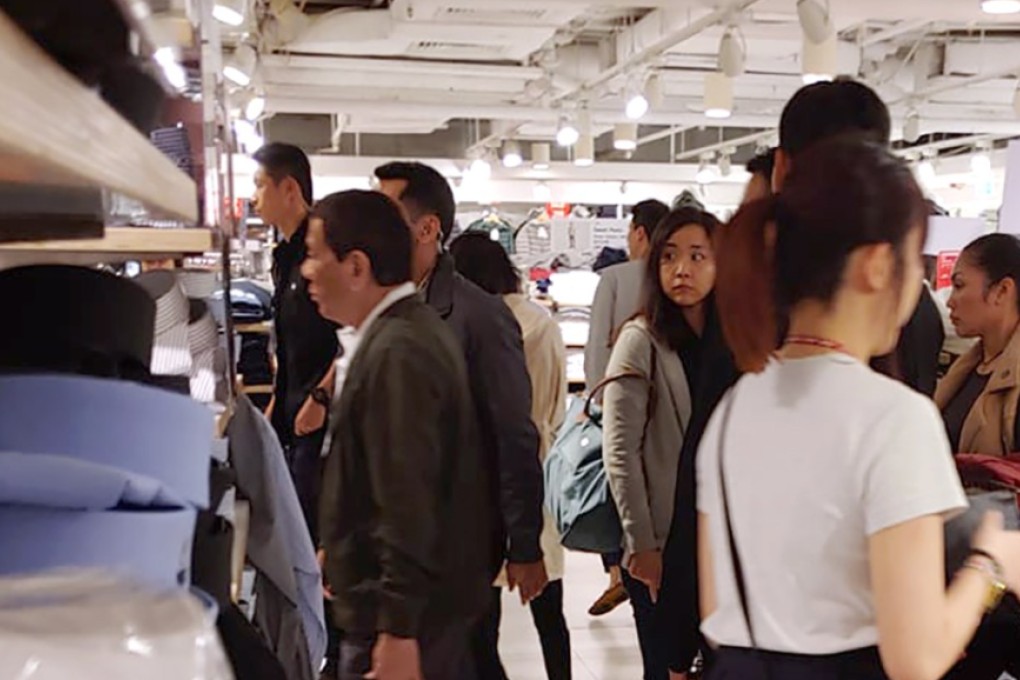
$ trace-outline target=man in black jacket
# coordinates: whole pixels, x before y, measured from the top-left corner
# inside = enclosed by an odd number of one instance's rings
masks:
[[[326,412],[330,396],[327,391],[316,389],[329,371],[338,351],[334,325],[321,316],[309,297],[300,267],[307,254],[305,243],[308,227],[309,207],[312,201],[312,179],[309,160],[301,149],[287,144],[273,143],[260,148],[253,157],[259,165],[255,178],[254,208],[266,223],[277,228],[284,238],[273,251],[274,308],[276,339],[277,372],[270,417],[282,445],[313,542],[317,540],[316,524],[321,475],[321,457]]]
[[[528,602],[542,593],[548,581],[539,541],[543,523],[543,478],[539,457],[539,436],[531,418],[531,388],[524,357],[521,331],[510,310],[500,298],[488,294],[456,273],[451,256],[443,251],[443,244],[449,239],[454,227],[455,201],[448,183],[435,169],[420,163],[394,162],[376,169],[381,191],[401,203],[409,214],[414,251],[412,258],[412,276],[427,301],[452,328],[466,357],[472,397],[481,435],[479,454],[483,458],[493,497],[492,515],[496,550],[490,563],[493,579],[505,561],[510,588],[519,588],[522,601]],[[484,676],[493,659],[498,659],[494,632],[478,628],[473,645],[480,674]]]
[[[470,677],[469,625],[486,608],[491,580],[489,565],[488,489],[477,481],[482,474],[481,458],[463,453],[476,447],[475,421],[465,362],[456,339],[431,308],[420,300],[411,281],[411,239],[400,206],[378,192],[350,191],[331,195],[318,204],[308,232],[308,258],[302,268],[312,297],[325,317],[356,330],[358,346],[350,364],[336,415],[333,441],[324,479],[321,521],[326,573],[334,595],[333,612],[345,635],[341,645],[339,679],[356,680],[370,675],[378,680],[464,679]]]
[[[680,675],[689,669],[700,645],[697,570],[696,456],[705,427],[719,402],[739,376],[714,313],[708,322],[703,338],[704,348],[697,392],[692,399],[692,417],[684,438],[675,496],[674,515],[663,558],[663,576],[657,611],[660,634],[669,640],[671,673]],[[785,107],[780,123],[780,145],[775,154],[773,189],[779,192],[791,166],[801,152],[816,143],[839,135],[852,134],[882,144],[889,144],[891,124],[888,110],[879,97],[867,86],[848,79],[839,79],[834,82],[816,84],[801,89]],[[917,308],[892,357],[887,358],[876,368],[884,368],[918,391],[934,390],[933,382],[944,332],[939,314],[931,315],[930,294],[924,290]]]

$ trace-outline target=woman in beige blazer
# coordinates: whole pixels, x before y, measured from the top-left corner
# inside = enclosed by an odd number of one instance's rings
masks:
[[[953,274],[953,290],[948,302],[952,322],[961,338],[978,338],[979,342],[956,362],[938,386],[935,399],[943,415],[953,450],[958,453],[1001,455],[1018,451],[1017,412],[1020,401],[1020,280],[1020,240],[1009,234],[992,234],[976,240],[963,251]]]
[[[451,246],[457,269],[461,274],[488,292],[502,296],[521,327],[526,362],[532,385],[532,418],[540,435],[540,456],[543,461],[564,418],[567,393],[565,345],[558,325],[545,310],[520,293],[520,277],[503,248],[485,233],[468,233],[455,240]],[[538,629],[548,680],[571,680],[571,655],[568,629],[563,612],[563,593],[564,553],[558,533],[547,512],[541,542],[549,583],[541,595],[530,603],[531,614]],[[487,627],[488,635],[497,637],[500,618],[500,589],[496,587]],[[507,680],[497,657],[486,662],[487,677],[494,674],[494,680]],[[506,586],[505,574],[500,574],[496,585]],[[485,648],[496,649],[492,643]]]
[[[668,655],[654,629],[655,607],[662,574],[662,551],[670,529],[681,448],[691,413],[692,377],[698,374],[696,367],[716,274],[711,237],[719,222],[713,215],[690,207],[671,211],[653,230],[652,245],[646,268],[643,312],[623,327],[613,350],[606,374],[607,379],[623,375],[635,376],[607,384],[603,402],[603,456],[610,487],[620,515],[624,538],[624,579],[633,607],[643,659],[645,680],[666,680]]]

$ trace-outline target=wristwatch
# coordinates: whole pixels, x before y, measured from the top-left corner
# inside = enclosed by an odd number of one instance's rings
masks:
[[[986,612],[990,612],[996,608],[1003,598],[1007,590],[1003,569],[997,559],[986,551],[974,548],[964,566],[965,569],[972,569],[984,575],[989,582],[984,604]]]
[[[326,407],[330,406],[331,400],[331,395],[329,391],[322,387],[315,387],[310,394],[312,400],[316,403]]]

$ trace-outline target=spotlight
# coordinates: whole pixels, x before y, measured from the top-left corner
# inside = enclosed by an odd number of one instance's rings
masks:
[[[987,149],[983,149],[971,157],[971,166],[972,172],[976,175],[987,175],[991,173],[992,169],[992,161]]]
[[[544,182],[537,182],[533,188],[533,196],[534,200],[544,203],[549,202],[551,198],[551,190],[548,184]]]
[[[637,123],[617,123],[614,128],[614,149],[622,151],[633,151],[637,149],[637,139],[638,127]]]
[[[653,72],[648,77],[645,84],[644,93],[645,97],[648,101],[650,108],[655,109],[661,108],[664,103],[664,90],[661,75],[657,72]]]
[[[937,179],[937,171],[933,160],[927,158],[920,162],[917,167],[918,176],[922,183],[926,185],[932,185]]]
[[[256,90],[245,96],[242,102],[241,111],[245,119],[252,121],[258,120],[263,114],[266,108],[266,100],[264,94],[260,91]]]
[[[579,167],[589,167],[593,165],[595,161],[595,149],[594,138],[591,133],[581,135],[575,147],[575,153],[574,164]]]
[[[718,55],[718,69],[729,77],[734,78],[742,75],[745,71],[745,64],[746,56],[745,49],[738,38],[737,29],[731,27],[727,29],[721,40]]]
[[[212,16],[220,22],[233,27],[237,27],[243,25],[246,6],[246,0],[216,0],[212,10]]]
[[[551,149],[549,143],[533,143],[531,146],[532,169],[541,171],[550,169]]]
[[[638,120],[642,118],[648,113],[650,106],[649,102],[643,93],[638,92],[631,95],[628,100],[625,109],[626,116],[631,120]]]
[[[523,159],[520,144],[511,140],[504,143],[502,151],[502,163],[505,168],[517,168],[523,164]]]
[[[580,134],[576,127],[565,117],[560,121],[556,137],[557,143],[563,147],[571,147],[579,141]]]
[[[834,34],[834,30],[827,0],[824,8],[818,0],[798,0],[797,9],[799,19],[804,35],[812,42],[819,44],[824,42]]]
[[[167,80],[172,86],[178,90],[184,90],[187,85],[187,73],[178,61],[177,51],[171,47],[161,47],[154,52],[153,56],[154,60],[159,64]]]
[[[468,172],[474,179],[487,180],[492,176],[492,167],[488,160],[483,157],[479,157],[471,162]]]
[[[696,175],[696,182],[702,185],[711,184],[719,179],[719,169],[713,164],[714,154],[710,153],[702,154],[698,171]]]
[[[223,69],[223,75],[232,82],[242,87],[247,87],[251,82],[257,62],[257,52],[253,46],[246,44],[242,44],[236,48],[234,54],[225,65]]]
[[[716,72],[706,74],[705,80],[704,105],[706,117],[716,119],[725,119],[731,117],[734,99],[732,80],[723,73]]]
[[[981,4],[981,8],[986,14],[999,15],[1020,13],[1020,0],[982,0]]]
[[[833,33],[824,41],[820,43],[814,42],[805,34],[802,44],[802,65],[803,83],[808,84],[833,80],[838,69],[838,39]]]
[[[904,140],[909,143],[916,143],[921,136],[920,123],[920,116],[916,110],[912,110],[908,115],[905,122],[903,130]]]
[[[732,160],[731,155],[727,153],[723,153],[720,157],[718,165],[718,169],[721,177],[726,177],[730,176],[732,169]]]

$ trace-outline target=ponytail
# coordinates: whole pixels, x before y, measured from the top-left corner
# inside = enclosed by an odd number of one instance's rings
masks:
[[[775,221],[779,200],[777,195],[752,202],[742,207],[728,225],[718,230],[716,238],[717,268],[715,294],[725,339],[734,355],[737,367],[743,372],[761,373],[776,347],[777,333],[777,321],[774,249],[776,237]]]

